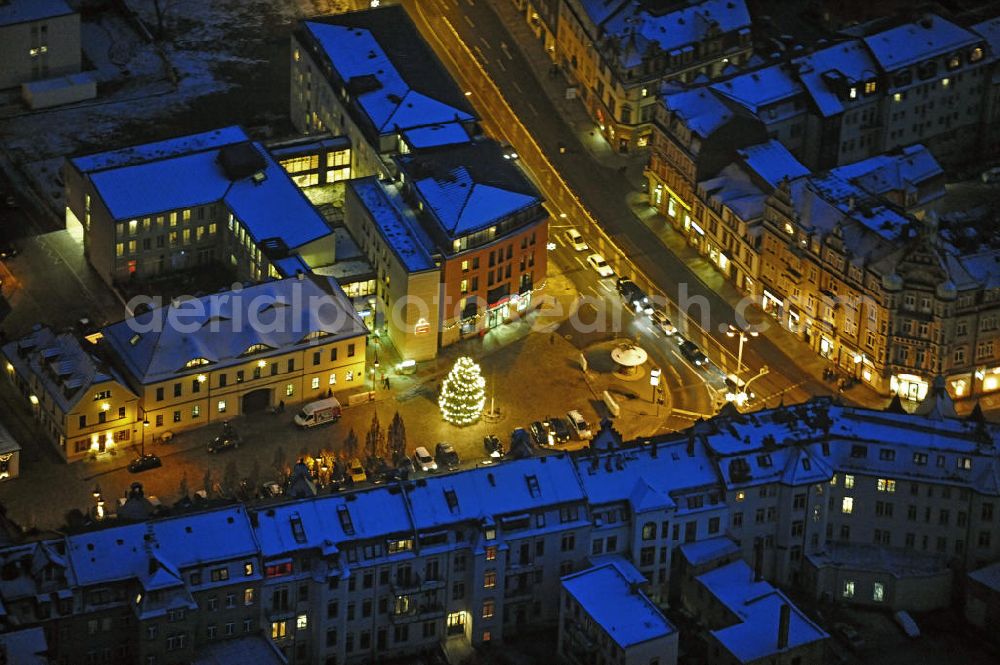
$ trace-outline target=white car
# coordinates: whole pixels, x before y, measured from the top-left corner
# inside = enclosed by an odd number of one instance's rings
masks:
[[[676,334],[677,330],[670,320],[662,310],[654,310],[651,315],[651,319],[654,325],[663,331],[668,336]]]
[[[591,439],[593,435],[589,425],[578,410],[571,410],[567,412],[567,420],[569,421],[570,427],[577,439],[584,440]]]
[[[419,470],[425,472],[432,472],[437,471],[438,467],[437,463],[426,448],[422,446],[415,448],[414,455],[414,460]]]
[[[564,232],[564,237],[571,247],[576,251],[585,251],[589,248],[582,236],[575,228],[570,228]]]
[[[587,261],[598,273],[601,278],[606,278],[614,275],[614,271],[600,254],[592,254],[587,257]]]

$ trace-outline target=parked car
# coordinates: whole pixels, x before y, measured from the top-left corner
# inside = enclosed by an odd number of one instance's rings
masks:
[[[858,631],[851,625],[843,623],[836,623],[833,628],[833,632],[845,642],[852,651],[861,651],[865,646],[865,641]]]
[[[458,467],[460,463],[459,457],[452,444],[445,442],[440,442],[436,445],[435,454],[435,458],[439,466],[443,466],[449,469],[454,469]]]
[[[591,431],[590,426],[578,410],[571,410],[567,412],[567,420],[571,431],[576,438],[580,440],[589,440],[593,435]]]
[[[598,274],[601,278],[605,278],[613,276],[614,272],[601,255],[595,253],[587,257],[587,261]]]
[[[895,612],[893,616],[894,620],[907,636],[911,638],[916,638],[920,636],[921,632],[914,618],[906,611],[902,610]]]
[[[227,421],[223,427],[223,432],[217,436],[208,444],[208,453],[217,453],[226,450],[230,450],[237,449],[241,442],[241,437]]]
[[[367,481],[367,475],[363,465],[360,459],[356,457],[350,460],[348,467],[347,472],[351,481],[354,483],[359,483]]]
[[[260,493],[263,498],[281,496],[283,492],[281,485],[274,481],[270,481],[262,484]]]
[[[661,310],[655,309],[651,315],[651,319],[655,327],[659,329],[669,336],[677,333],[677,330],[665,313]]]
[[[13,241],[8,241],[0,241],[0,259],[8,259],[13,258],[18,255],[18,250]]]
[[[335,423],[341,418],[341,406],[339,402],[336,398],[331,397],[324,399],[315,401],[304,405],[298,414],[294,416],[294,423],[301,428],[309,428],[328,423]]]
[[[510,442],[509,455],[515,459],[520,459],[530,457],[534,454],[531,435],[524,429],[519,427],[514,429],[511,434]]]
[[[700,367],[706,365],[708,361],[707,357],[702,353],[698,346],[689,340],[684,340],[679,347],[681,353],[687,360]]]
[[[564,419],[557,417],[551,417],[547,419],[547,422],[551,433],[557,443],[564,443],[570,440],[570,428]]]
[[[435,472],[439,469],[437,463],[433,458],[425,447],[421,446],[415,449],[414,454],[414,460],[418,469],[423,472]]]
[[[484,437],[484,450],[487,456],[487,461],[498,461],[503,458],[505,453],[502,442],[500,440],[496,435],[491,434]]]
[[[551,445],[555,442],[550,435],[550,432],[547,426],[541,421],[533,421],[529,426],[529,431],[534,443],[539,446]]]
[[[414,473],[416,468],[412,459],[407,456],[402,456],[399,460],[396,466],[398,472],[401,478],[405,480]]]
[[[505,159],[512,160],[516,160],[520,157],[516,151],[510,144],[505,143],[501,145],[502,154]]]
[[[148,453],[135,458],[128,465],[128,471],[132,473],[138,473],[163,466],[160,458],[154,454]]]
[[[569,245],[576,251],[585,251],[589,248],[587,243],[584,240],[581,234],[574,228],[569,228],[564,233],[564,237]]]

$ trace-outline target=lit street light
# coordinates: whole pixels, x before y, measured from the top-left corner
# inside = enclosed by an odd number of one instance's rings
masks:
[[[744,344],[748,338],[756,337],[760,334],[756,331],[748,331],[740,329],[731,324],[730,324],[726,334],[730,337],[739,337],[738,358],[736,376],[737,374],[737,379],[742,372],[742,360]]]

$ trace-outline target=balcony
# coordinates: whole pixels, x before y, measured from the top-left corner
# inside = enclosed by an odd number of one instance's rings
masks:
[[[433,619],[443,618],[445,614],[445,608],[443,603],[437,602],[419,605],[416,604],[404,612],[391,614],[390,619],[393,624],[400,624],[414,622],[420,622]]]
[[[418,574],[414,574],[405,577],[401,576],[394,578],[391,584],[392,591],[397,595],[403,595],[416,592],[432,591],[443,588],[447,585],[444,580],[437,577],[431,578],[426,578]]]

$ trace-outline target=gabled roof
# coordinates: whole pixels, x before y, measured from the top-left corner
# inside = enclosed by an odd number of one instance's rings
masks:
[[[31,333],[2,347],[3,353],[21,376],[34,376],[43,388],[47,396],[65,413],[69,413],[84,396],[89,394],[92,386],[111,381],[117,382],[127,391],[129,386],[114,369],[107,366],[82,346],[81,341],[71,332],[56,333],[48,327],[36,326]]]
[[[667,109],[677,115],[691,131],[705,139],[736,116],[733,110],[718,97],[719,93],[712,88],[701,87],[688,90],[669,92],[663,96],[663,101]]]
[[[368,331],[348,299],[334,279],[311,275],[301,279],[291,278],[253,285],[234,292],[227,292],[181,301],[108,326],[103,330],[104,338],[131,376],[141,384],[149,384],[198,371],[197,367],[186,365],[195,360],[210,369],[248,362],[247,357],[264,358],[285,353],[294,348],[306,348],[315,344],[314,337],[319,337],[321,342],[362,336]]]
[[[861,40],[851,39],[794,60],[800,81],[805,87],[822,116],[827,117],[835,115],[844,111],[844,103],[829,83],[829,77],[842,78],[847,82],[859,82],[877,77],[879,67]]]
[[[943,169],[928,149],[921,144],[913,144],[893,153],[886,153],[831,169],[831,173],[860,187],[868,193],[876,195],[884,195],[894,191],[906,191],[915,190],[930,181],[943,175]],[[930,195],[944,196],[943,183],[940,190]],[[926,203],[928,199],[919,202]]]
[[[800,163],[781,142],[773,139],[765,143],[748,146],[737,151],[745,164],[774,188],[781,180],[786,179],[792,180],[810,174],[810,170]]]
[[[39,21],[75,13],[64,0],[9,0],[0,3],[0,27],[33,21]]]
[[[865,37],[864,41],[879,64],[888,72],[935,57],[948,54],[958,49],[973,45],[982,39],[978,35],[963,28],[934,14],[927,14],[918,21],[908,23]]]
[[[533,196],[507,190],[487,184],[475,182],[466,167],[459,167],[444,177],[429,177],[417,181],[415,185],[447,233],[453,236],[462,236],[495,224],[500,219],[536,203],[538,199]]]
[[[715,84],[711,87],[742,105],[754,114],[758,114],[762,108],[782,102],[788,102],[804,92],[803,87],[785,64],[778,64],[748,72]]]

